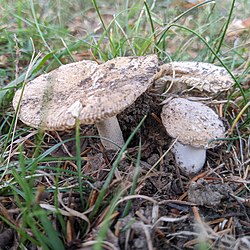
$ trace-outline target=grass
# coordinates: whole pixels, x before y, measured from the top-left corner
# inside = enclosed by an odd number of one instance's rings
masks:
[[[147,237],[151,236],[148,230],[155,223],[149,215],[143,215],[136,206],[137,202],[146,210],[151,209],[150,205],[146,205],[146,195],[156,204],[164,203],[165,196],[142,188],[152,183],[157,186],[154,176],[162,176],[163,158],[149,170],[141,169],[145,158],[143,154],[143,141],[135,147],[131,147],[130,141],[146,126],[145,117],[141,120],[118,155],[109,156],[100,146],[98,137],[94,136],[93,128],[77,128],[66,136],[62,133],[41,133],[18,122],[17,116],[10,105],[15,91],[40,74],[56,68],[63,64],[84,59],[89,59],[103,62],[118,56],[157,54],[160,60],[164,62],[184,60],[209,62],[224,66],[235,79],[236,84],[216,108],[223,108],[224,117],[232,129],[223,152],[215,159],[211,156],[209,160],[217,166],[223,165],[224,169],[220,171],[213,170],[208,178],[220,177],[224,181],[223,173],[233,182],[236,178],[241,184],[235,195],[241,199],[249,197],[250,119],[249,109],[250,95],[249,84],[246,79],[249,78],[249,33],[244,33],[237,38],[227,38],[227,29],[234,18],[243,19],[248,17],[249,1],[238,3],[234,1],[206,1],[196,6],[177,5],[174,1],[82,1],[67,2],[63,0],[53,1],[35,1],[31,0],[13,1],[0,0],[0,66],[1,85],[0,96],[0,238],[7,228],[12,228],[12,235],[20,249],[29,249],[34,246],[43,249],[56,249],[73,248],[82,244],[90,245],[95,249],[114,249],[118,246],[117,234],[129,236],[128,232],[132,230],[136,236],[138,229],[131,221],[138,220]],[[208,235],[201,237],[193,231],[194,238],[202,238],[202,242],[197,243],[199,249],[213,248],[220,236],[219,232],[207,225],[203,226]],[[165,228],[176,225],[169,218],[155,232],[170,241],[168,243],[158,237],[152,241],[160,248],[163,243],[170,247],[173,239],[178,239],[177,233],[170,232]],[[226,234],[232,247],[233,238],[239,242],[241,237],[248,236],[246,230],[242,236],[227,230]],[[160,206],[161,212],[151,212],[157,217],[165,216],[164,206]],[[178,216],[176,210],[168,208],[168,215]],[[180,196],[167,198],[174,201],[178,198],[182,207],[186,201],[179,200]],[[191,239],[187,237],[184,245],[193,247]],[[130,243],[120,240],[119,245],[128,247]],[[127,228],[117,228],[127,219]],[[189,213],[191,223],[193,217],[197,220],[197,214]],[[241,205],[248,211],[247,203],[241,200]],[[187,177],[181,177],[185,184],[191,180]],[[249,222],[247,215],[239,218]],[[175,179],[179,175],[174,172]],[[179,232],[185,236],[187,232]],[[67,148],[73,148],[71,153]],[[167,238],[172,233],[172,239]],[[220,212],[214,211],[217,216]]]

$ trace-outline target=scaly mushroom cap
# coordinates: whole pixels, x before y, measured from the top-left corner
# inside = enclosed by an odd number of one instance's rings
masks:
[[[163,64],[160,68],[159,72],[156,76],[154,87],[157,92],[164,92],[164,89],[168,89],[167,85],[173,83],[172,87],[170,88],[170,92],[180,91],[191,88],[191,89],[195,88],[201,91],[205,91],[211,93],[216,93],[228,90],[234,85],[234,81],[225,68],[208,63],[200,62],[185,62],[174,62]]]
[[[190,145],[194,147],[201,148],[203,147],[208,148],[214,147],[218,142],[212,140],[217,138],[221,138],[225,137],[225,128],[222,121],[221,121],[216,113],[212,109],[201,103],[190,101],[183,98],[173,98],[166,104],[163,107],[161,116],[163,124],[165,127],[168,134],[173,138],[178,138],[178,141],[185,145]]]
[[[152,82],[154,76],[158,69],[158,60],[156,55],[148,55],[150,56],[132,57],[122,57],[113,59],[103,64],[99,65],[96,63],[88,60],[64,65],[49,73],[40,76],[28,83],[25,87],[21,101],[19,117],[23,122],[30,126],[47,130],[62,130],[75,127],[76,113],[81,124],[92,124],[113,116],[120,112],[133,103],[142,93],[146,91]],[[17,90],[13,100],[15,110],[21,97],[21,90]],[[77,113],[73,110],[77,105]]]

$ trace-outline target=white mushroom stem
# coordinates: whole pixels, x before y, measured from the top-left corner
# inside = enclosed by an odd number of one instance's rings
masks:
[[[100,122],[96,123],[96,126],[98,130],[102,144],[107,150],[111,149],[112,150],[116,150],[120,149],[118,146],[122,147],[124,145],[124,141],[121,129],[117,119],[116,116],[112,116],[114,117],[108,118]],[[102,138],[106,138],[110,140],[110,141],[104,139]]]
[[[204,165],[206,158],[206,149],[204,148],[198,148],[188,145],[184,145],[177,141],[174,145],[172,149],[173,154],[174,152],[176,162],[180,168],[184,171],[189,174],[194,174],[200,171]]]

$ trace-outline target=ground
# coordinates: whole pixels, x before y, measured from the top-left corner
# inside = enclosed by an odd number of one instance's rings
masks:
[[[249,86],[249,49],[248,12],[249,2],[236,3],[232,20],[228,18],[231,1],[218,2],[214,5],[205,5],[192,11],[184,12],[203,1],[148,1],[149,13],[143,0],[126,7],[118,0],[115,7],[112,0],[101,4],[100,10],[106,26],[101,24],[97,11],[92,4],[74,3],[60,1],[18,2],[2,1],[3,18],[0,22],[0,44],[2,48],[0,60],[1,87],[8,87],[0,92],[0,236],[0,249],[150,249],[250,249],[250,214],[249,165],[250,161],[249,104],[250,97]],[[193,92],[194,97],[202,97],[204,102],[216,111],[223,119],[228,130],[227,137],[220,146],[207,150],[207,158],[204,168],[198,173],[190,176],[183,172],[176,163],[171,150],[172,140],[165,131],[160,118],[161,102],[165,97],[148,92],[139,97],[135,103],[117,116],[126,141],[135,133],[126,150],[122,153],[105,150],[101,144],[94,125],[81,125],[80,130],[80,142],[75,130],[56,132],[44,132],[31,128],[16,120],[11,103],[15,89],[21,87],[32,57],[32,42],[42,53],[39,63],[28,76],[28,80],[59,66],[58,60],[63,63],[85,59],[91,59],[100,63],[117,56],[157,53],[162,63],[174,60],[206,61],[221,66],[218,56],[236,76],[240,84],[220,95],[210,96],[205,93]],[[232,25],[237,18],[245,25],[244,31],[238,30]],[[172,22],[195,31],[193,33],[179,27],[173,27],[167,31],[167,25]],[[222,34],[228,19],[231,34],[225,33],[224,39]],[[196,34],[201,34],[207,44],[198,39]],[[139,129],[135,132],[143,117],[147,116]],[[212,47],[217,57],[206,46]],[[160,39],[165,30],[165,36]],[[17,34],[16,41],[13,34]]]

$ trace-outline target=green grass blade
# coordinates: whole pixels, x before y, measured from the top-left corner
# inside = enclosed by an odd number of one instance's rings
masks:
[[[130,191],[130,195],[131,195],[135,194],[135,190],[137,185],[137,182],[139,177],[140,171],[140,167],[141,151],[141,138],[139,142],[139,143],[137,159],[136,164],[135,171],[134,169],[133,181],[132,186]],[[123,212],[122,217],[126,217],[128,215],[132,202],[132,200],[129,200],[126,205]]]
[[[48,239],[52,248],[52,249],[57,250],[61,250],[65,249],[64,245],[58,236],[58,234],[53,227],[50,221],[48,220],[47,215],[45,212],[40,215],[39,218],[46,232],[46,234],[48,237]]]
[[[98,231],[97,240],[96,238],[97,244],[96,242],[92,250],[101,250],[103,249],[102,244],[105,239],[106,236],[109,228],[110,228],[110,226],[112,215],[116,208],[116,205],[122,195],[123,191],[121,191],[116,194],[113,199],[110,203],[111,204],[109,209],[105,217],[100,226],[99,233]]]
[[[115,52],[115,47],[111,38],[109,34],[108,29],[107,29],[101,14],[99,10],[99,8],[96,2],[96,0],[92,0],[92,2],[99,18],[102,24],[104,31],[107,35],[109,39],[111,47]]]
[[[235,0],[232,0],[232,2],[229,14],[224,28],[221,39],[220,40],[218,47],[216,50],[216,55],[220,54],[219,53],[225,38],[228,27],[230,23],[230,21],[232,17],[233,12],[235,3]],[[215,55],[214,58],[212,61],[212,63],[214,63],[217,57]]]
[[[82,207],[84,207],[83,186],[82,188],[82,167],[81,150],[80,132],[80,123],[79,119],[76,119],[76,152],[77,168],[78,178],[79,188],[80,196]]]
[[[89,217],[90,219],[91,220],[92,220],[98,211],[100,207],[106,192],[112,180],[116,169],[118,165],[121,158],[122,158],[125,151],[135,134],[141,126],[145,120],[146,118],[146,116],[144,116],[144,117],[135,129],[131,134],[125,143],[117,157],[113,164],[107,179],[106,180],[96,200],[94,208]]]
[[[154,42],[156,42],[156,38],[154,24],[152,18],[151,12],[149,8],[146,0],[144,0],[144,5],[146,9],[149,19],[152,33],[154,38]]]
[[[50,53],[52,53],[52,51],[50,47],[45,39],[45,38],[41,30],[37,19],[35,10],[33,0],[30,0],[30,4],[31,10],[35,24],[38,32],[44,44],[47,48]],[[62,65],[61,61],[59,60],[57,56],[53,53],[53,56],[59,64],[60,65]]]
[[[215,3],[215,0],[207,0],[209,1],[205,1],[198,4],[188,9],[175,18],[174,19],[171,23],[171,24],[176,22],[184,16],[194,10],[204,5],[211,3]]]

